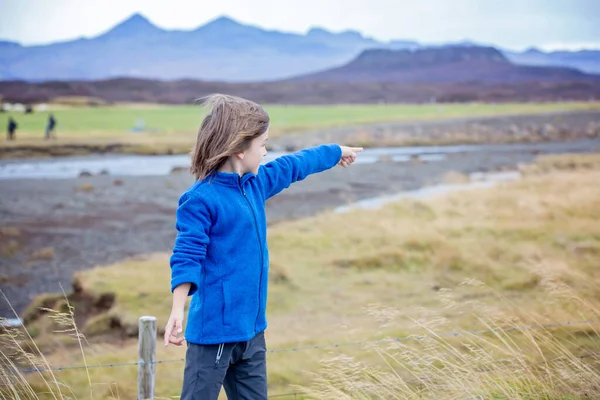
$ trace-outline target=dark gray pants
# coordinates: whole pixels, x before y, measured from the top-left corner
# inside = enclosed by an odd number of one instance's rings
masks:
[[[218,345],[200,345],[188,342],[181,400],[216,400],[223,385],[229,400],[258,400],[267,399],[266,354],[266,346],[263,331],[247,342],[229,343]]]

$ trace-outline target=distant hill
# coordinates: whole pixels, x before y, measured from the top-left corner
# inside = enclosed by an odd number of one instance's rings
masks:
[[[237,22],[227,17],[221,17],[193,30],[162,30],[140,14],[136,14],[99,36],[39,46],[23,46],[15,42],[0,41],[0,80],[46,81],[51,80],[99,80],[120,77],[130,77],[165,80],[194,79],[231,82],[274,81],[328,69],[346,64],[366,50],[373,49],[397,50],[402,49],[416,50],[432,47],[412,40],[395,40],[384,42],[369,38],[356,31],[333,33],[321,28],[313,28],[304,35],[267,30]],[[545,53],[517,53],[503,52],[509,61],[531,65],[555,65],[577,68],[589,72],[600,72],[600,51]],[[477,45],[471,42],[461,42],[465,44]]]
[[[63,102],[69,97],[76,96],[73,100],[80,104],[95,105],[114,102],[137,102],[179,104],[190,104],[197,98],[217,92],[241,96],[263,103],[272,104],[321,104],[382,103],[467,102],[478,101],[483,102],[552,101],[600,99],[600,81],[541,82],[535,81],[512,83],[485,82],[423,83],[390,82],[386,83],[369,82],[285,81],[261,83],[237,83],[209,82],[193,80],[163,81],[123,78],[97,81],[58,81],[39,83],[29,83],[22,81],[0,81],[0,97],[9,102],[32,103],[48,102],[61,96]]]
[[[450,46],[452,47],[429,48],[414,50],[366,50],[346,65],[336,68],[295,78],[292,80],[299,81],[330,82],[391,82],[414,83],[453,83],[482,82],[486,83],[547,82],[593,80],[600,81],[600,75],[587,74],[573,68],[525,66],[513,64],[499,51],[492,47],[462,46]]]
[[[520,53],[507,51],[504,52],[505,56],[512,62],[517,64],[539,66],[560,66],[576,68],[584,72],[596,74],[600,74],[600,50],[563,51],[548,52],[544,52],[534,48]]]

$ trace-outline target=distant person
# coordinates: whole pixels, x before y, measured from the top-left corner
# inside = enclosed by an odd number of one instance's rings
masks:
[[[48,120],[45,133],[45,139],[56,138],[55,131],[56,124],[56,120],[53,115],[54,114],[50,114]]]
[[[309,175],[327,170],[338,164],[346,168],[356,160],[356,153],[363,149],[330,144],[311,148],[280,157],[264,165],[260,164],[267,152],[266,148],[270,118],[259,104],[237,97],[213,94],[207,101],[208,114],[201,123],[192,157],[191,170],[197,181],[181,195],[176,215],[176,227],[178,233],[170,260],[173,298],[172,310],[165,329],[164,344],[182,345],[187,340],[187,348],[181,400],[216,400],[223,385],[229,400],[244,399],[267,400],[266,347],[264,333],[267,326],[266,315],[268,272],[268,254],[266,236],[265,202],[295,182],[305,179]],[[184,337],[179,336],[183,330],[184,308],[187,296],[192,296]]]
[[[16,130],[18,126],[14,119],[10,116],[8,120],[7,131],[7,140],[14,140],[16,137]]]

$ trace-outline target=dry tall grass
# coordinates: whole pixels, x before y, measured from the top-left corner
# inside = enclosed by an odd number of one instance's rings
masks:
[[[577,304],[587,319],[574,331],[572,327],[540,325],[539,320],[542,316],[524,313],[518,305],[500,297],[502,309],[492,308],[479,301],[460,303],[451,295],[445,294],[447,308],[457,308],[476,316],[486,333],[463,331],[450,320],[437,313],[422,312],[420,319],[414,321],[428,333],[423,336],[408,337],[406,341],[391,340],[374,343],[369,349],[382,360],[378,365],[345,355],[336,354],[324,360],[319,373],[315,374],[310,386],[300,387],[298,391],[313,399],[554,399],[600,399],[600,331],[600,313],[580,298],[568,287],[555,281],[549,273],[541,284],[554,293],[558,301]],[[523,321],[528,321],[533,325],[523,325]],[[439,334],[450,331],[450,335]]]
[[[47,359],[27,329],[17,329],[5,328],[0,335],[0,395],[2,399],[64,399],[77,398],[76,394],[71,387],[58,379]],[[89,345],[79,329],[75,320],[75,309],[68,301],[67,296],[63,293],[65,300],[65,307],[62,311],[42,308],[42,311],[47,312],[55,333],[61,334],[74,340],[77,344],[83,364],[82,369],[87,377],[87,383],[86,387],[89,391],[89,398],[94,398],[93,386],[87,367],[85,347]],[[35,383],[31,383],[27,374],[31,372],[35,373]],[[7,298],[2,299],[8,302]]]

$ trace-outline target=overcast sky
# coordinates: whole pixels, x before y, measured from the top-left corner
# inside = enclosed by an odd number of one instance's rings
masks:
[[[193,29],[217,17],[225,15],[244,23],[259,26],[266,29],[302,33],[315,26],[337,32],[350,29],[357,30],[367,36],[386,41],[392,39],[412,39],[425,43],[437,43],[467,40],[519,50],[534,46],[549,50],[559,49],[600,48],[600,0],[286,0],[108,0],[98,1],[76,0],[0,0],[0,39],[16,41],[26,45],[47,43],[81,37],[92,37],[104,32],[136,12],[143,14],[156,25],[164,29]]]

